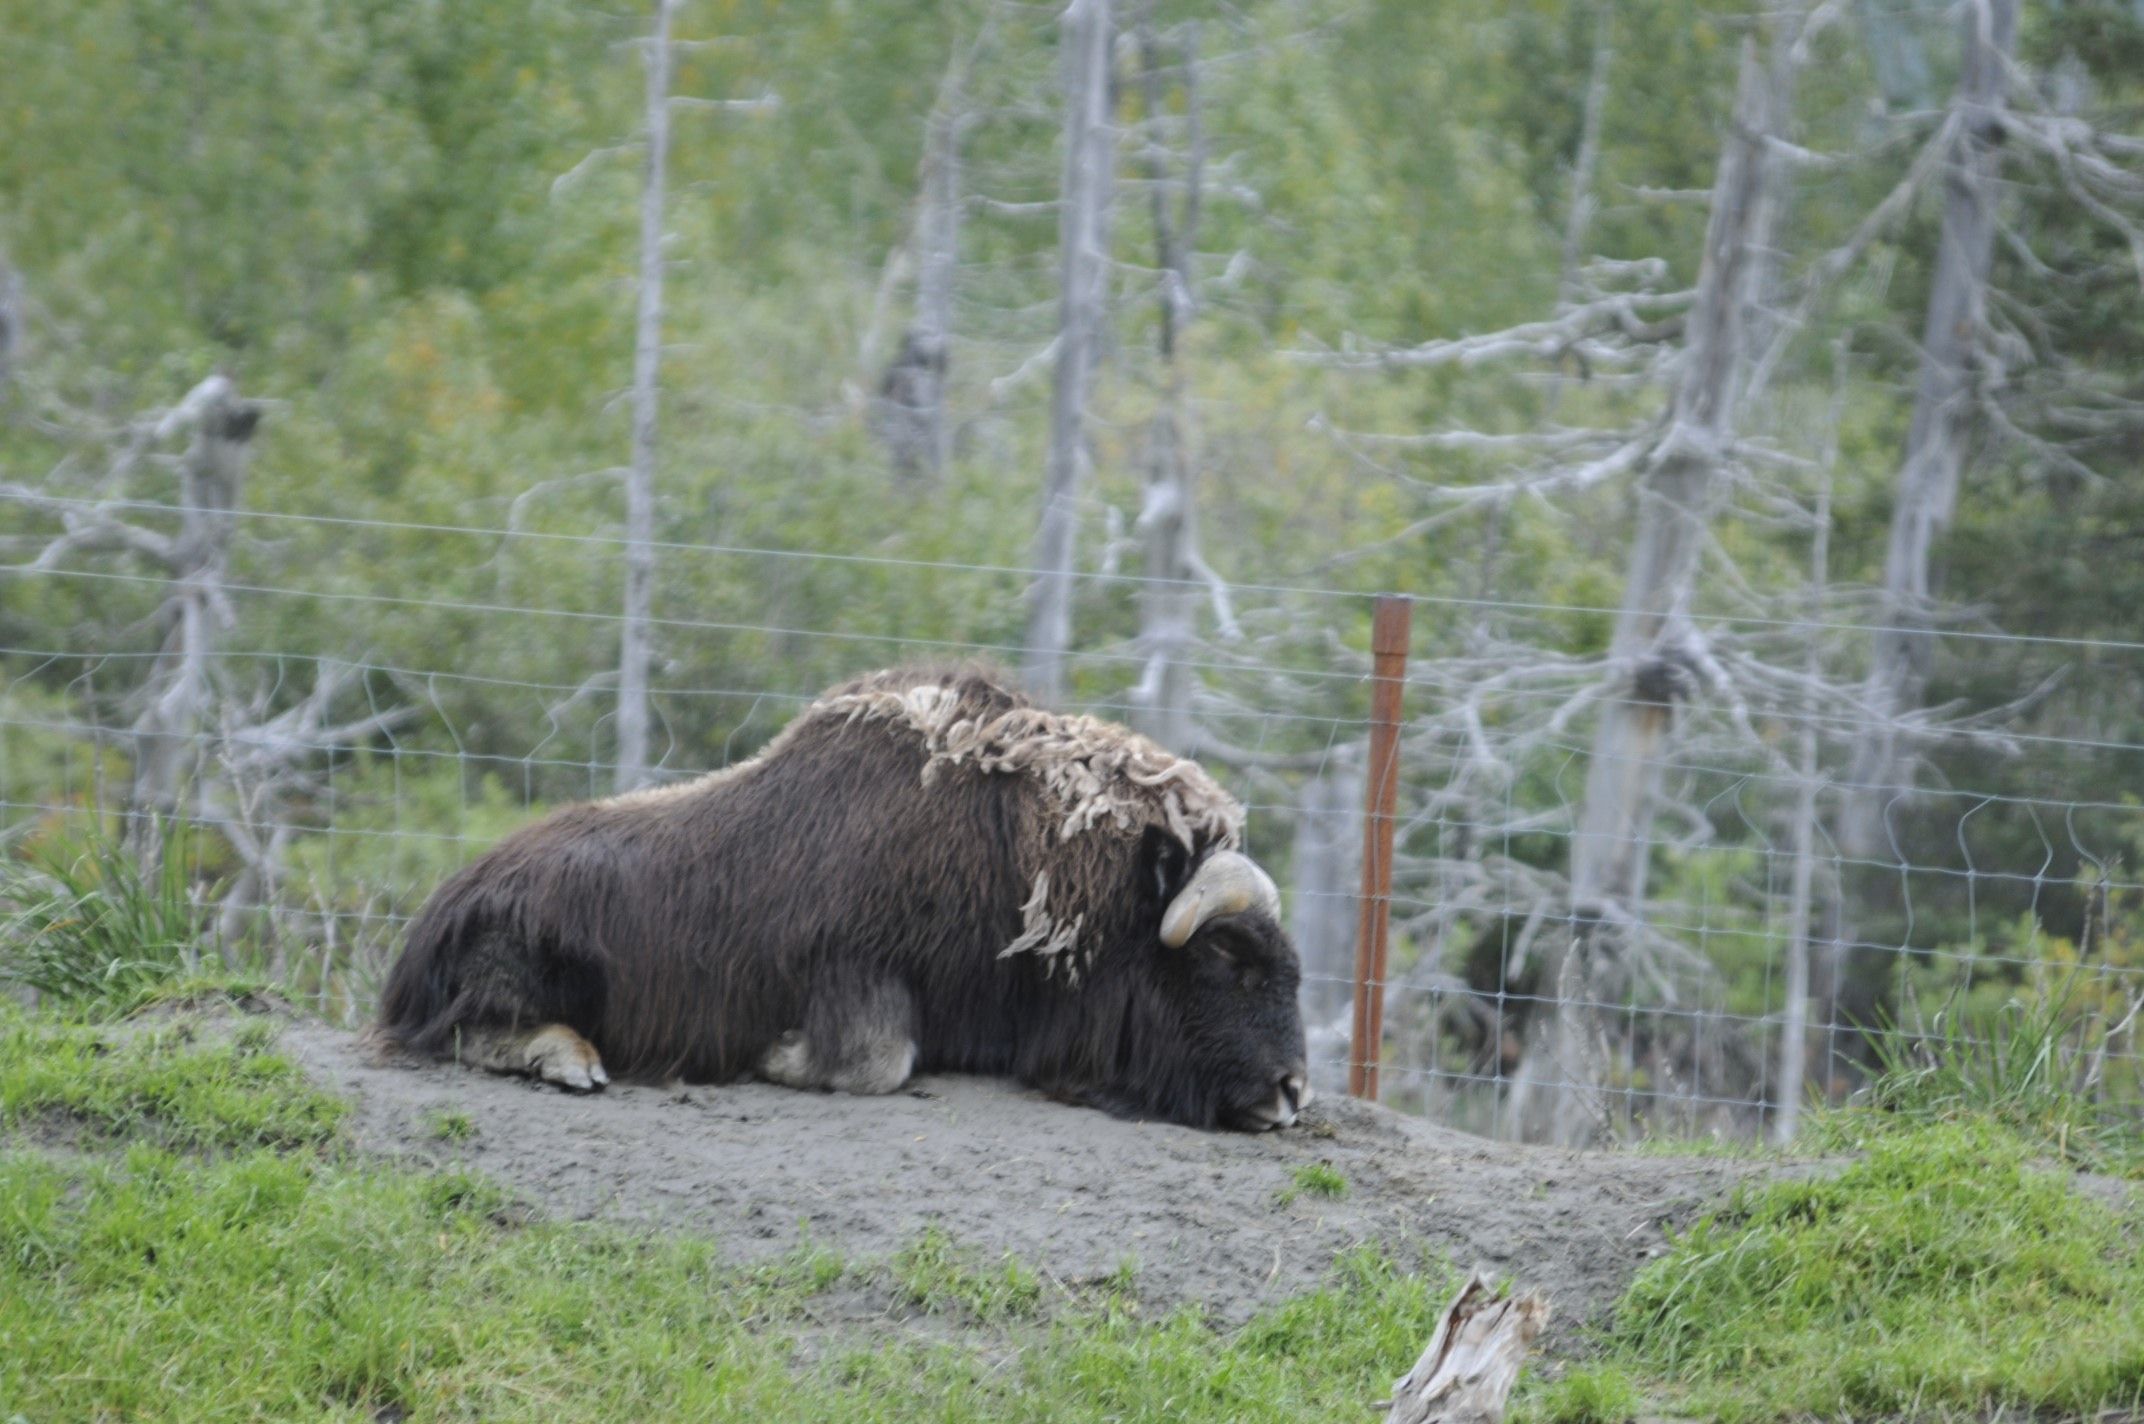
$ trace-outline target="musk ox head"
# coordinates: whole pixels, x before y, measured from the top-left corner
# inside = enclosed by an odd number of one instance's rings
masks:
[[[1298,1000],[1300,969],[1297,953],[1280,923],[1278,893],[1271,879],[1253,861],[1233,850],[1216,850],[1191,867],[1173,839],[1162,837],[1148,843],[1165,897],[1149,974],[1181,1023],[1181,1050],[1196,1079],[1194,1094],[1212,1107],[1213,1120],[1228,1127],[1256,1131],[1292,1125],[1309,1098],[1304,1035]]]

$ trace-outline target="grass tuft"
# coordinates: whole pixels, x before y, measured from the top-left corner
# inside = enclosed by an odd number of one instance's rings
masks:
[[[132,1010],[177,982],[200,973],[205,919],[195,899],[185,857],[176,851],[180,830],[170,826],[159,835],[167,851],[156,868],[146,869],[112,837],[94,831],[57,841],[22,859],[0,858],[0,983],[15,983],[82,1012],[114,1017]]]
[[[889,1267],[895,1282],[906,1299],[931,1313],[960,1313],[982,1324],[1037,1316],[1041,1302],[1041,1282],[1035,1274],[1008,1255],[993,1265],[976,1260],[973,1254],[960,1248],[942,1229],[934,1225],[894,1257]]]
[[[2089,1005],[2098,987],[2080,967],[2025,999],[2012,998],[1991,1013],[1968,1014],[1957,1000],[1911,1031],[1895,1023],[1872,1039],[1880,1069],[1865,1094],[1865,1110],[1823,1115],[1809,1144],[1818,1148],[1852,1146],[1856,1136],[1897,1126],[1979,1119],[2004,1124],[2058,1160],[2102,1171],[2134,1173],[2144,1169],[2144,1137],[2136,1120],[2111,1110],[2101,1094],[2104,1072],[2127,1052],[2119,1041],[2134,1021],[2139,1007],[2115,997],[2111,1011]]]
[[[474,1120],[467,1112],[456,1110],[443,1110],[433,1114],[429,1121],[431,1135],[438,1140],[450,1143],[461,1143],[473,1139],[478,1131]]]
[[[1326,1161],[1299,1166],[1295,1171],[1291,1184],[1277,1193],[1276,1204],[1283,1207],[1290,1205],[1302,1194],[1327,1199],[1337,1199],[1345,1196],[1349,1189],[1346,1177]]]
[[[1643,1403],[1639,1390],[1622,1370],[1611,1363],[1572,1370],[1534,1394],[1522,1418],[1532,1424],[1626,1424],[1639,1416]]]

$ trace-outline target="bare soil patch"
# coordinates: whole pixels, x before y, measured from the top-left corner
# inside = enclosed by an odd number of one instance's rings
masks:
[[[1796,1170],[1778,1162],[1562,1151],[1485,1141],[1354,1100],[1319,1100],[1295,1129],[1255,1136],[1123,1121],[987,1079],[935,1076],[884,1099],[806,1093],[755,1083],[710,1087],[616,1086],[590,1097],[452,1066],[381,1060],[356,1036],[313,1022],[287,1026],[282,1047],[324,1087],[350,1098],[359,1146],[397,1159],[475,1167],[549,1217],[625,1222],[705,1234],[740,1264],[780,1255],[807,1241],[859,1261],[890,1256],[934,1224],[969,1249],[1010,1254],[1070,1289],[1105,1278],[1132,1260],[1140,1299],[1156,1309],[1194,1302],[1224,1325],[1316,1285],[1338,1253],[1365,1243],[1402,1256],[1425,1249],[1510,1275],[1553,1298],[1561,1336],[1610,1305],[1670,1230],[1754,1175]],[[1348,1184],[1338,1199],[1290,1191],[1299,1167],[1328,1163]],[[438,1125],[446,1114],[465,1116],[473,1132],[443,1139]]]

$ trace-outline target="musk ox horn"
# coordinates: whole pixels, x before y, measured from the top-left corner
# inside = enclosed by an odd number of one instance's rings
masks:
[[[1183,946],[1206,921],[1218,915],[1235,913],[1257,907],[1277,916],[1281,905],[1275,883],[1256,863],[1240,853],[1220,850],[1204,861],[1188,883],[1170,903],[1162,919],[1160,938],[1171,949]]]

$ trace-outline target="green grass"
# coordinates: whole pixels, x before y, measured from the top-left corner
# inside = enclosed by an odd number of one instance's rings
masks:
[[[1143,1314],[1132,1261],[1097,1286],[1069,1287],[928,1229],[886,1262],[853,1264],[814,1248],[758,1269],[724,1264],[706,1242],[580,1224],[538,1223],[480,1174],[388,1170],[351,1154],[339,1133],[345,1109],[275,1053],[275,1021],[194,1012],[188,954],[174,939],[136,954],[103,914],[153,929],[173,907],[107,866],[75,890],[81,913],[53,905],[9,927],[11,964],[74,965],[35,1014],[0,1001],[0,1419],[597,1419],[1271,1422],[1363,1417],[1424,1343],[1450,1287],[1443,1267],[1403,1269],[1366,1252],[1341,1258],[1327,1287],[1223,1331],[1191,1311]],[[2059,1006],[2006,1014],[1997,1034],[1921,1033],[1889,1057],[1863,1108],[1813,1115],[1804,1145],[1859,1158],[1830,1176],[1745,1190],[1639,1275],[1586,1363],[1521,1383],[1520,1416],[1545,1424],[1617,1424],[1651,1412],[1727,1419],[2073,1417],[2144,1406],[2144,1229],[2080,1192],[2060,1164],[2135,1164],[2139,1154],[2087,1097],[2093,1050]],[[1327,1162],[1299,1166],[1277,1200],[1342,1197],[1350,1184]],[[474,1119],[449,1109],[428,1120],[438,1141],[467,1142]]]
[[[367,1171],[264,1151],[205,1161],[138,1147],[116,1162],[57,1164],[25,1155],[0,1162],[0,1398],[29,1418],[368,1419],[403,1410],[409,1419],[689,1418],[711,1420],[1288,1420],[1349,1416],[1388,1387],[1397,1361],[1419,1349],[1443,1283],[1354,1258],[1330,1288],[1269,1313],[1238,1332],[1218,1332],[1190,1313],[1148,1323],[1121,1309],[1027,1312],[1017,1327],[958,1344],[930,1343],[881,1327],[875,1344],[829,1352],[813,1306],[845,1274],[814,1254],[756,1273],[723,1266],[705,1243],[569,1225],[517,1226],[479,1179]]]
[[[1904,1126],[1870,1140],[1863,1160],[1821,1180],[1778,1183],[1743,1194],[1726,1210],[1700,1223],[1640,1275],[1619,1307],[1613,1337],[1616,1362],[1669,1386],[1682,1412],[1732,1419],[1924,1416],[1970,1418],[2004,1408],[2067,1416],[2144,1407],[2144,1244],[2114,1210],[2080,1194],[2067,1174],[2041,1166],[2034,1145],[2002,1125],[1984,1119]]]
[[[1074,1294],[1008,1258],[990,1259],[930,1230],[886,1263],[854,1266],[813,1248],[758,1269],[724,1264],[706,1242],[579,1224],[533,1222],[480,1174],[383,1170],[338,1147],[339,1104],[311,1090],[252,1022],[220,1040],[183,1018],[126,1024],[72,1022],[0,1009],[0,1418],[548,1420],[553,1418],[842,1421],[1281,1421],[1354,1417],[1418,1351],[1448,1288],[1441,1266],[1404,1270],[1366,1253],[1343,1258],[1327,1288],[1273,1309],[1239,1330],[1218,1330],[1192,1311],[1144,1318],[1129,1262],[1099,1290]],[[37,1150],[38,1124],[69,1124],[67,1151]]]
[[[934,1225],[892,1259],[889,1270],[902,1296],[910,1303],[932,1313],[958,1313],[980,1323],[1032,1318],[1038,1313],[1042,1300],[1041,1282],[1034,1273],[1009,1255],[988,1263],[961,1249],[942,1229]]]
[[[320,1148],[332,1141],[345,1110],[342,1102],[313,1088],[293,1065],[272,1053],[273,1025],[248,1023],[226,1037],[201,1037],[186,1017],[158,1023],[92,1024],[65,1022],[0,1004],[0,1131],[21,1132],[41,1125],[93,1142],[148,1142],[178,1149]]]
[[[1300,1195],[1309,1195],[1329,1200],[1343,1197],[1349,1192],[1346,1177],[1326,1161],[1301,1165],[1294,1173],[1291,1184],[1278,1193],[1276,1201],[1279,1206],[1291,1205]]]
[[[1534,1392],[1523,1418],[1537,1424],[1625,1424],[1639,1416],[1644,1404],[1638,1388],[1622,1369],[1612,1364],[1601,1364],[1572,1370]]]

